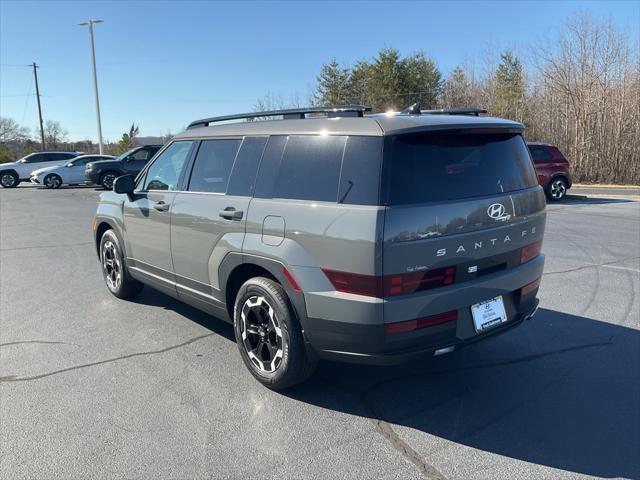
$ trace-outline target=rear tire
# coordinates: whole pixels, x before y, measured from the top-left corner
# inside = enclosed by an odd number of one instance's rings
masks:
[[[129,298],[136,295],[140,292],[144,285],[130,276],[127,270],[119,241],[113,230],[110,229],[104,232],[100,242],[100,261],[105,282],[110,292],[115,296],[122,299]]]
[[[106,190],[112,190],[114,181],[118,176],[118,174],[114,172],[104,172],[100,177],[99,182],[102,187]]]
[[[554,202],[562,200],[566,195],[568,189],[568,185],[566,179],[559,177],[551,180],[547,188],[546,194],[548,199]]]
[[[62,184],[62,180],[60,176],[56,174],[49,174],[44,178],[43,183],[46,188],[51,189],[59,189]]]
[[[251,374],[261,383],[270,389],[279,390],[289,388],[306,380],[315,370],[316,362],[310,360],[306,352],[301,328],[287,295],[281,285],[270,279],[262,277],[255,277],[244,283],[237,294],[234,309],[234,330],[241,357]]]
[[[19,179],[18,175],[14,172],[10,171],[6,171],[1,173],[0,174],[0,185],[4,188],[13,188],[17,187],[19,183]]]

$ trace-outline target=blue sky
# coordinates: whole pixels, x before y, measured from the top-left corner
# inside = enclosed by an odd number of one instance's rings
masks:
[[[445,74],[458,64],[471,63],[479,69],[488,46],[526,52],[527,46],[558,28],[572,12],[588,11],[599,17],[610,17],[634,38],[639,38],[640,1],[580,2],[576,1],[398,2],[191,2],[167,1],[37,2],[0,0],[0,114],[32,128],[38,124],[31,70],[21,65],[38,62],[43,117],[61,122],[72,140],[96,139],[96,133],[88,33],[78,22],[88,18],[100,18],[106,22],[94,27],[104,137],[115,141],[134,122],[140,126],[140,135],[161,135],[169,130],[177,134],[188,122],[201,117],[251,110],[257,99],[270,92],[287,98],[294,93],[306,100],[321,64],[335,57],[348,65],[359,59],[373,57],[383,46],[397,47],[404,55],[421,49],[434,59]]]

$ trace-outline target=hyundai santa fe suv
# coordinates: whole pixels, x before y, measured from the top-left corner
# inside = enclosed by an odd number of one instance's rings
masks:
[[[164,147],[137,177],[123,176],[115,180],[113,191],[102,193],[93,225],[97,250],[107,288],[118,298],[130,297],[147,285],[232,323],[241,357],[254,377],[269,388],[282,389],[307,379],[319,359],[379,364],[392,364],[425,355],[438,355],[504,331],[534,316],[544,260],[541,250],[545,221],[545,200],[518,122],[477,116],[480,110],[424,111],[414,107],[406,113],[368,115],[364,106],[340,106],[233,115],[196,121]],[[247,122],[243,120],[280,115],[282,119]]]

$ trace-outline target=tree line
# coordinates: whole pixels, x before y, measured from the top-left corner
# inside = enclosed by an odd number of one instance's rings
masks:
[[[571,17],[551,38],[541,40],[531,47],[527,64],[512,50],[500,52],[495,62],[490,54],[482,72],[460,65],[444,76],[435,62],[420,51],[404,57],[396,48],[384,48],[372,59],[361,60],[350,66],[341,65],[334,59],[321,66],[310,98],[311,104],[320,105],[354,103],[370,105],[375,112],[401,109],[418,102],[422,109],[465,107],[473,106],[487,109],[489,115],[517,120],[525,125],[525,135],[528,140],[546,141],[558,146],[572,163],[576,181],[624,184],[640,184],[640,63],[638,40],[634,42],[611,22],[582,14]],[[271,94],[255,105],[256,110],[299,104],[299,99],[287,102]]]
[[[15,120],[5,117],[0,117],[0,163],[12,162],[29,154],[41,150],[40,135],[39,128],[34,129],[33,133],[29,128],[18,124]],[[58,121],[49,120],[44,123],[44,134],[45,146],[47,150],[76,151],[87,153],[98,153],[99,149],[98,145],[89,139],[85,140],[72,142],[68,140],[68,133]],[[139,139],[139,127],[133,123],[128,131],[122,134],[121,138],[116,142],[106,141],[104,145],[104,153],[110,155],[119,155],[140,144]],[[168,131],[165,135],[158,137],[146,137],[142,142],[151,140],[155,143],[167,143],[173,135]]]

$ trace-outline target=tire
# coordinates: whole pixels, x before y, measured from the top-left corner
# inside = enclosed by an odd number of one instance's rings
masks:
[[[551,180],[548,185],[546,193],[549,200],[554,202],[562,200],[566,195],[568,188],[566,179],[562,177],[556,177]]]
[[[59,189],[62,184],[62,180],[60,176],[56,174],[49,174],[44,178],[43,183],[44,186],[49,189]]]
[[[17,187],[20,182],[18,176],[15,172],[9,171],[5,171],[0,173],[0,185],[4,188],[13,188]]]
[[[113,183],[115,179],[119,176],[116,172],[109,171],[102,174],[101,175],[99,181],[100,185],[106,190],[111,190],[113,187]]]
[[[243,361],[253,376],[261,383],[270,389],[279,390],[289,388],[306,380],[315,370],[316,362],[311,361],[306,354],[301,328],[285,291],[276,281],[262,277],[255,277],[244,283],[237,294],[234,309],[234,328],[237,344]]]
[[[132,278],[127,271],[119,240],[112,229],[104,232],[100,242],[100,261],[104,280],[110,292],[115,296],[122,299],[130,298],[138,294],[143,287],[142,283]]]

